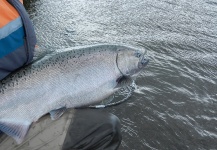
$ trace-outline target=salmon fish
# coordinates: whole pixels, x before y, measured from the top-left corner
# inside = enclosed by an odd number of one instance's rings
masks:
[[[143,51],[131,47],[114,45],[95,45],[91,46],[74,48],[69,48],[63,51],[57,51],[51,54],[47,55],[41,59],[21,69],[10,75],[0,82],[0,131],[1,131],[14,138],[19,145],[24,139],[32,122],[36,122],[40,117],[50,112],[51,119],[56,119],[60,117],[67,108],[77,108],[90,105],[99,102],[108,97],[129,81],[131,76],[138,73],[141,70],[147,65],[148,61],[145,57]]]

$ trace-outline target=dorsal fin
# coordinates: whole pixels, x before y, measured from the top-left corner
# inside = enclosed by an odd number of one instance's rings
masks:
[[[25,121],[14,119],[6,119],[2,118],[4,119],[0,119],[0,130],[6,134],[14,138],[19,145],[24,139],[26,134],[27,134],[29,127],[31,124],[31,122],[29,121]]]

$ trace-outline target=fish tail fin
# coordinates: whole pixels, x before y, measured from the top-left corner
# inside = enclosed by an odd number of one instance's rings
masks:
[[[25,136],[26,135],[31,124],[31,122],[29,121],[22,121],[18,120],[18,121],[14,119],[0,119],[0,131],[1,131],[15,139],[15,141],[19,144],[24,140]]]

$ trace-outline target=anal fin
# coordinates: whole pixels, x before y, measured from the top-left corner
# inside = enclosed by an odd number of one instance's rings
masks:
[[[65,107],[60,108],[55,110],[53,110],[49,112],[52,120],[56,120],[57,119],[61,116],[63,115],[63,113],[68,109]]]
[[[0,130],[9,136],[10,136],[15,139],[15,141],[19,144],[23,141],[28,131],[29,127],[32,124],[30,123],[32,122],[28,121],[13,119],[6,119],[2,118],[4,119],[0,119]]]

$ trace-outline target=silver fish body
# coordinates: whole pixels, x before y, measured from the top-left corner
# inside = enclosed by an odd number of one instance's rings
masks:
[[[118,66],[118,61],[120,65],[123,65],[128,56],[117,55],[125,52],[132,53],[138,53],[138,51],[129,47],[112,45],[95,45],[97,46],[92,46],[80,48],[74,48],[61,52],[57,52],[47,56],[36,62],[22,69],[11,75],[1,82],[0,87],[0,130],[13,137],[18,143],[22,142],[26,134],[31,123],[37,121],[40,117],[49,112],[54,112],[55,116],[57,111],[62,111],[61,108],[72,108],[86,106],[100,101],[114,93],[117,89],[118,79],[124,76],[125,70],[130,71],[130,70],[123,66]],[[141,64],[141,58],[132,61]],[[133,74],[141,70],[141,68],[136,68],[137,71],[133,70]]]

